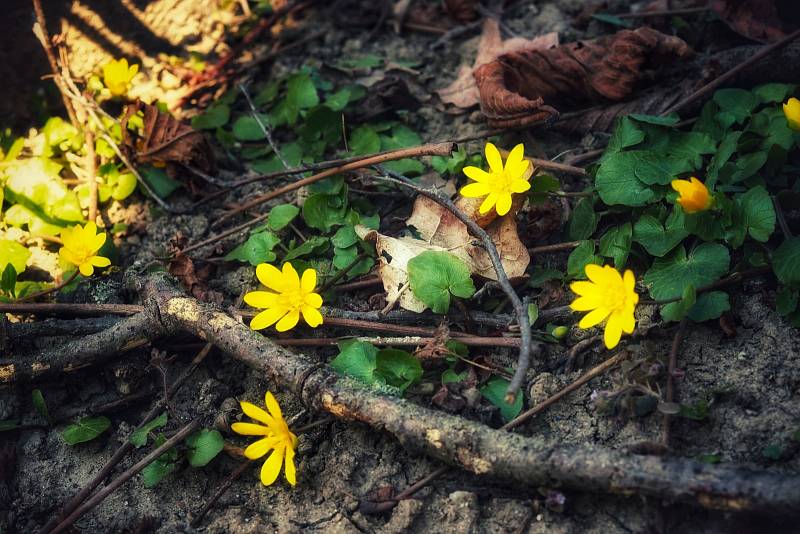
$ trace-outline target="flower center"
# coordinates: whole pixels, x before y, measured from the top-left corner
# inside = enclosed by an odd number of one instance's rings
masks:
[[[306,294],[299,286],[298,288],[286,291],[280,294],[279,299],[279,305],[291,311],[300,310],[305,301]]]

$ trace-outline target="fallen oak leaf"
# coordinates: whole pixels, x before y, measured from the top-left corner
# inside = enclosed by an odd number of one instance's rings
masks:
[[[127,107],[122,122],[123,142],[132,160],[138,164],[170,165],[179,164],[192,167],[208,174],[214,174],[216,167],[212,149],[204,134],[177,120],[168,113],[161,112],[156,106],[144,104],[140,101]],[[128,120],[140,110],[143,110],[143,130],[141,138],[134,141],[127,127]]]
[[[517,127],[557,117],[559,111],[544,102],[614,102],[622,100],[632,94],[643,75],[644,67],[658,58],[669,57],[687,58],[692,52],[689,46],[679,38],[663,34],[645,26],[633,31],[625,30],[590,41],[578,41],[547,50],[526,49],[504,54],[497,59],[476,69],[474,73],[480,94],[481,111],[489,120],[490,126],[501,128]]]
[[[546,49],[558,45],[558,32],[551,32],[530,40],[518,37],[502,41],[498,20],[488,17],[484,22],[477,53],[474,63],[470,66],[465,64],[460,66],[457,77],[451,84],[444,88],[435,90],[445,104],[452,104],[460,108],[468,108],[480,103],[480,93],[473,73],[479,67],[494,60],[500,55],[522,49]]]

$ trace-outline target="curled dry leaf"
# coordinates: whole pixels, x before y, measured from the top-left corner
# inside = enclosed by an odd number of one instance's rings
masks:
[[[710,5],[711,9],[735,32],[747,38],[761,42],[771,42],[779,40],[789,32],[795,29],[800,21],[797,12],[797,5],[796,0],[783,1],[769,0],[711,0]]]
[[[177,120],[167,113],[163,113],[155,106],[139,102],[128,106],[122,123],[123,141],[133,160],[138,164],[180,164],[190,166],[207,173],[214,173],[215,163],[211,147],[204,135],[191,127]],[[141,138],[133,141],[127,128],[128,119],[139,111],[143,110],[143,133]]]
[[[363,239],[374,241],[379,260],[379,274],[382,279],[388,302],[396,299],[401,308],[421,313],[427,308],[408,288],[408,278],[407,265],[409,260],[421,253],[429,250],[450,252],[466,263],[472,274],[491,280],[497,280],[497,276],[488,254],[477,239],[469,234],[467,227],[445,208],[427,197],[417,196],[412,214],[406,222],[408,226],[413,226],[420,235],[420,239],[409,237],[393,238],[363,227],[356,227],[356,231]],[[515,215],[525,200],[521,195],[517,195],[510,213],[503,217],[482,222],[487,232],[495,243],[506,273],[512,279],[522,277],[530,261],[528,252],[518,235]]]
[[[473,74],[474,70],[483,65],[493,61],[500,55],[523,49],[529,50],[546,49],[558,45],[558,34],[553,32],[537,37],[531,40],[517,37],[502,41],[498,21],[488,17],[484,22],[477,55],[473,65],[461,65],[456,80],[446,87],[436,91],[444,103],[451,104],[461,108],[468,108],[478,104],[480,100],[480,94]]]
[[[571,43],[547,50],[527,49],[505,54],[475,70],[475,77],[480,95],[481,110],[493,127],[517,127],[556,117],[558,112],[545,102],[613,102],[622,100],[633,93],[647,66],[665,58],[688,57],[692,52],[689,46],[679,38],[663,34],[645,26],[634,31],[626,30],[593,40]]]

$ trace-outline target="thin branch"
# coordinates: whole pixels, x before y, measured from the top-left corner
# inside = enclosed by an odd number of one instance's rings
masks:
[[[584,241],[574,241],[572,242],[567,242],[559,243],[548,245],[543,245],[529,248],[528,251],[531,255],[541,254],[571,250],[575,248],[580,245]]]
[[[51,534],[57,534],[65,530],[86,513],[92,509],[120,486],[137,474],[171,448],[179,443],[197,429],[200,425],[200,419],[196,419],[183,427],[173,436],[119,476],[74,511],[51,531]]]
[[[23,303],[44,296],[51,294],[65,287],[75,279],[79,273],[78,268],[67,277],[67,278],[60,283],[44,290],[30,294],[16,300],[15,303]]]
[[[94,133],[88,127],[85,131],[86,158],[87,170],[87,177],[89,188],[89,196],[88,219],[91,222],[96,222],[98,210],[98,186],[96,173],[97,171],[96,165],[95,142]]]
[[[290,165],[289,165],[279,149],[273,138],[271,130],[267,127],[261,119],[255,106],[249,94],[243,84],[239,83],[238,86],[241,92],[244,96],[251,111],[251,115],[265,136],[270,146],[282,165],[284,169],[289,169]]]
[[[681,344],[684,337],[688,319],[684,317],[680,322],[677,330],[674,336],[669,356],[665,397],[665,402],[669,403],[673,402],[675,393],[674,389],[674,374],[677,367],[677,360]],[[662,422],[662,435],[661,444],[665,447],[669,448],[670,434],[670,415],[664,412]]]
[[[401,185],[427,197],[441,205],[467,226],[470,232],[481,240],[485,249],[491,260],[497,275],[500,286],[512,304],[520,330],[521,340],[517,368],[506,392],[506,402],[513,403],[518,390],[522,387],[530,362],[530,358],[532,347],[532,340],[527,309],[511,284],[503,266],[499,253],[494,242],[487,232],[474,221],[460,210],[451,199],[438,190],[423,188],[412,182],[402,175],[381,167],[380,171],[385,175],[376,177],[378,179]],[[541,345],[537,342],[536,351],[541,350]]]
[[[800,29],[797,30],[777,41],[768,45],[763,46],[760,50],[735,67],[729,70],[703,86],[682,100],[673,105],[660,114],[663,116],[679,111],[695,101],[704,97],[726,82],[772,53],[786,46],[795,40],[800,36]]]
[[[134,315],[143,311],[144,307],[140,305],[130,304],[62,303],[4,303],[0,302],[0,313],[25,314],[85,316],[95,316],[111,314],[114,315]]]
[[[335,346],[345,340],[353,340],[362,341],[381,346],[400,346],[417,347],[436,340],[438,337],[409,336],[399,337],[357,337],[324,338],[272,338],[272,342],[279,346],[290,347]],[[517,348],[521,346],[520,338],[511,337],[491,337],[469,336],[465,335],[453,338],[459,342],[469,346],[509,348]]]
[[[37,22],[34,26],[33,32],[40,41],[45,51],[56,85],[60,91],[63,102],[69,118],[72,125],[79,129],[80,125],[71,101],[65,94],[65,88],[60,66],[53,50],[52,40],[47,29],[46,18],[42,7],[41,0],[34,0],[32,1]]]
[[[326,291],[336,284],[341,279],[345,276],[363,260],[370,255],[366,252],[362,252],[349,264],[345,268],[338,271],[331,277],[319,288],[318,293],[322,293]]]

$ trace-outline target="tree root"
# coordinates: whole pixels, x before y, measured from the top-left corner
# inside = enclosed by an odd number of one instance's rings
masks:
[[[308,407],[326,411],[340,418],[361,422],[392,434],[405,446],[477,474],[488,475],[527,487],[554,486],[587,491],[645,495],[712,509],[790,514],[800,511],[800,476],[704,464],[688,459],[633,455],[600,447],[554,444],[538,438],[522,436],[419,406],[399,398],[382,395],[351,379],[338,376],[326,365],[281,347],[245,326],[216,307],[185,296],[164,273],[155,273],[146,277],[131,276],[130,281],[139,292],[145,304],[145,312],[122,322],[126,328],[116,327],[88,337],[79,343],[69,343],[59,350],[63,359],[83,357],[87,347],[120,346],[139,336],[154,338],[181,331],[189,332],[215,345],[235,359],[263,372],[279,386],[291,389]]]

